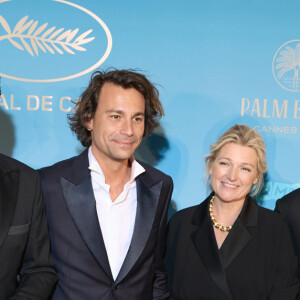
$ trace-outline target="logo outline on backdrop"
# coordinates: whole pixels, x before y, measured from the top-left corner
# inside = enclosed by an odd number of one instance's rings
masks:
[[[32,56],[38,56],[39,50],[45,53],[60,54],[64,54],[64,52],[75,55],[75,51],[85,51],[87,50],[82,46],[91,42],[96,38],[90,36],[92,29],[80,33],[79,29],[69,30],[64,31],[63,27],[58,29],[54,26],[48,28],[48,23],[38,26],[38,21],[31,20],[27,22],[28,16],[25,16],[19,20],[12,31],[9,25],[4,18],[0,15],[0,23],[6,32],[7,33],[6,37],[14,47],[18,48],[19,50],[26,51]],[[112,37],[109,29],[105,23],[96,15],[83,7],[68,1],[62,0],[52,0],[52,1],[62,3],[76,8],[92,17],[102,28],[106,34],[107,42],[107,46],[104,54],[95,64],[80,72],[75,74],[63,77],[48,79],[39,79],[23,78],[0,73],[0,76],[17,81],[42,83],[63,81],[73,79],[84,75],[92,71],[101,65],[108,57],[112,48]],[[30,40],[30,45],[21,34],[27,32],[26,38]],[[12,0],[0,0],[1,4]],[[19,38],[20,42],[16,42],[13,38]],[[4,39],[3,36],[0,36],[0,41]],[[13,33],[16,36],[12,36]],[[46,42],[44,41],[48,38]]]
[[[284,89],[291,92],[300,92],[300,40],[296,39],[295,40],[291,40],[281,45],[274,55],[272,65],[272,69],[273,75],[277,83]]]
[[[71,54],[75,54],[74,50],[81,51],[86,51],[86,48],[82,47],[81,45],[88,43],[96,38],[87,36],[92,32],[92,29],[86,31],[78,36],[79,28],[66,30],[63,28],[56,29],[56,26],[52,26],[49,30],[48,23],[38,26],[38,21],[31,20],[27,22],[28,16],[25,16],[18,21],[13,30],[10,27],[5,18],[0,15],[0,23],[8,35],[0,36],[0,41],[6,39],[16,48],[22,51],[26,50],[31,56],[38,56],[40,51],[45,53],[49,52],[53,54],[58,53],[63,55],[65,51]],[[27,38],[31,42],[26,42]]]

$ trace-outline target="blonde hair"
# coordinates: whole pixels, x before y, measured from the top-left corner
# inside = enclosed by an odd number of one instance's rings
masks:
[[[255,150],[257,157],[257,171],[258,179],[256,184],[252,186],[250,193],[253,196],[259,192],[263,186],[263,174],[267,172],[266,155],[266,151],[264,142],[262,137],[257,131],[246,125],[240,125],[236,124],[230,128],[223,134],[221,135],[216,143],[211,144],[210,148],[211,152],[206,156],[205,163],[205,173],[207,174],[211,168],[219,152],[223,146],[229,143],[233,143],[249,147]]]

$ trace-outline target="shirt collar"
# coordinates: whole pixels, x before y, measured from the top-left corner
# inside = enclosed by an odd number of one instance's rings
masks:
[[[91,147],[89,147],[88,151],[89,169],[92,171],[90,172],[95,172],[101,175],[103,178],[104,180],[104,175],[102,170],[100,166],[97,161],[92,152]],[[142,165],[137,162],[133,156],[132,159],[132,163],[131,168],[132,166],[131,173],[131,177],[129,181],[132,182],[141,174],[145,172],[145,170],[142,166]]]

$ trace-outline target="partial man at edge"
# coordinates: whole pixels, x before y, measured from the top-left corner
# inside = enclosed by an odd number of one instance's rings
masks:
[[[300,187],[290,193],[281,198],[282,199],[277,200],[275,210],[276,212],[280,213],[283,218],[287,224],[291,233],[292,239],[298,260],[298,277],[300,280]],[[300,292],[297,298],[297,300],[300,300]]]
[[[38,173],[32,169],[16,160],[0,154],[0,267],[0,299],[8,299],[15,300],[19,299],[36,300],[50,299],[49,298],[57,280],[57,274],[53,263],[50,256],[50,244],[45,213],[45,206],[43,201],[41,188]]]
[[[173,188],[172,178],[144,163],[136,161],[133,156],[143,137],[150,134],[158,124],[157,119],[164,114],[157,89],[144,75],[131,70],[110,70],[105,72],[94,72],[88,87],[81,96],[76,105],[74,114],[69,117],[71,127],[86,150],[77,156],[40,170],[43,189],[46,203],[53,257],[58,269],[59,280],[53,299],[91,300],[96,299],[134,300],[167,299],[169,295],[167,289],[167,282],[163,257],[168,209]]]

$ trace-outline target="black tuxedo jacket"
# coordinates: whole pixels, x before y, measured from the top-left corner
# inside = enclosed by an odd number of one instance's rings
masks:
[[[57,280],[56,272],[50,256],[50,243],[49,239],[42,195],[39,179],[37,172],[15,160],[0,154],[0,299],[33,299],[40,300],[48,298]]]
[[[89,300],[98,299],[133,300],[164,299],[168,296],[165,269],[163,259],[163,254],[165,243],[166,223],[168,208],[171,197],[173,185],[171,178],[159,171],[147,165],[142,164],[147,171],[136,178],[137,193],[137,210],[132,240],[126,257],[115,282],[112,276],[96,210],[96,205],[92,187],[87,150],[80,155],[40,170],[43,189],[46,202],[46,213],[48,218],[53,257],[58,270],[59,280],[53,299]]]
[[[296,189],[298,190],[293,191],[277,201],[276,204],[275,211],[281,214],[283,218],[287,224],[290,230],[292,236],[292,240],[295,248],[296,254],[298,257],[298,278],[300,278],[300,189]],[[299,294],[297,299],[300,299],[300,292]]]
[[[211,220],[209,214],[209,204],[210,196],[201,204],[181,211],[175,214],[170,221],[169,225],[167,242],[166,263],[169,281],[168,283],[171,299],[190,300],[210,299],[217,300],[264,300],[268,299],[275,300],[288,300],[295,299],[298,291],[298,282],[296,278],[296,258],[288,229],[280,217],[273,212],[259,206],[248,196],[240,214],[219,251],[216,241]]]

